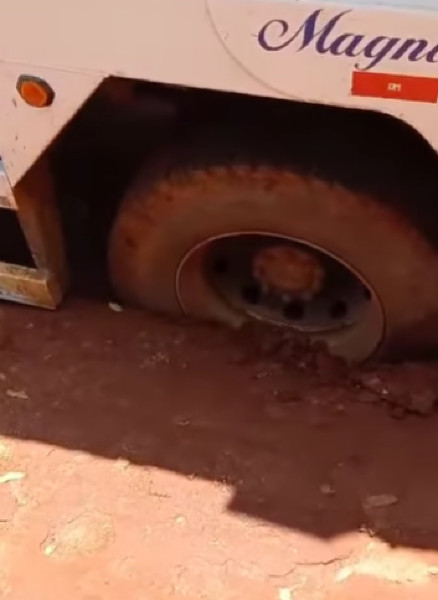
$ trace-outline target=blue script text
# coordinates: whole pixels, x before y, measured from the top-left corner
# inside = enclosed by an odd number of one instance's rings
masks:
[[[316,53],[367,59],[354,64],[356,69],[365,71],[374,67],[385,59],[396,61],[404,58],[410,62],[425,61],[429,63],[438,63],[438,42],[434,45],[425,39],[392,37],[382,35],[372,36],[350,32],[342,32],[340,27],[342,19],[351,11],[347,10],[339,13],[329,19],[324,20],[323,9],[319,9],[310,14],[298,28],[293,28],[288,21],[281,19],[273,19],[266,23],[258,33],[258,43],[265,51],[279,51],[292,47],[297,53],[309,48],[315,49]]]

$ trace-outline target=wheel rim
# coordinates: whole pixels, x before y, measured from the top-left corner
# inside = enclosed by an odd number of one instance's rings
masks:
[[[195,262],[210,294],[220,300],[235,312],[251,318],[282,326],[289,327],[314,339],[324,341],[332,353],[348,360],[363,360],[373,354],[381,343],[384,335],[384,319],[382,307],[375,291],[353,267],[329,251],[304,241],[289,237],[266,233],[236,233],[216,237],[205,241],[190,250],[181,261],[176,278],[176,290],[182,310],[190,315],[193,291],[183,274],[192,270]]]

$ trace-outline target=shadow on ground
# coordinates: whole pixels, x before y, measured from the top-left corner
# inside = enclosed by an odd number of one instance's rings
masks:
[[[234,491],[229,510],[326,538],[363,528],[392,544],[433,549],[438,547],[438,481],[435,476],[438,463],[437,417],[392,420],[383,405],[360,405],[352,394],[334,383],[329,385],[310,378],[295,364],[287,373],[262,363],[235,364],[236,347],[227,331],[173,324],[132,311],[114,313],[105,304],[73,299],[59,312],[51,313],[14,306],[4,306],[1,337],[0,434],[24,440],[29,439],[114,459],[121,457],[139,465],[154,466],[181,474],[227,484]],[[367,497],[384,494],[394,496],[391,507],[367,507]]]

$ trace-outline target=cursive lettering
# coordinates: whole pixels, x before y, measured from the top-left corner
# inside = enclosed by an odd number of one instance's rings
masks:
[[[438,63],[438,44],[431,46],[429,42],[424,39],[392,37],[383,35],[371,36],[360,33],[339,31],[342,19],[352,11],[346,10],[324,20],[324,9],[318,9],[311,13],[297,28],[293,29],[290,23],[283,19],[273,19],[267,22],[260,30],[258,34],[258,42],[261,48],[269,52],[276,52],[291,48],[297,52],[301,52],[307,49],[313,49],[319,54],[328,54],[334,56],[343,56],[359,59],[355,66],[359,70],[369,70],[385,60],[397,61],[401,59],[405,59],[410,62],[425,61],[431,63]]]

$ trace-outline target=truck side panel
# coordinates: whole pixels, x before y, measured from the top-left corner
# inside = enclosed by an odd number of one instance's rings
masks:
[[[111,75],[157,82],[277,97],[385,112],[409,123],[427,138],[434,148],[438,148],[438,129],[435,125],[437,108],[436,95],[438,72],[438,11],[431,9],[396,8],[393,4],[366,5],[276,0],[148,0],[127,0],[123,3],[104,0],[60,4],[54,0],[41,0],[37,3],[18,0],[4,8],[8,25],[1,36],[0,49],[4,71],[0,74],[3,108],[12,125],[4,125],[0,135],[0,148],[13,184],[26,169],[16,166],[17,156],[24,151],[14,141],[17,127],[35,137],[28,155],[35,155],[54,134],[43,134],[47,127],[58,130],[102,78]],[[12,102],[15,76],[24,69],[40,76],[45,70],[63,105],[39,111],[13,107]],[[360,92],[355,83],[356,72],[365,75],[367,93]],[[374,74],[387,76],[379,85],[373,78]]]
[[[13,188],[79,108],[94,91],[104,77],[100,74],[62,71],[26,64],[0,62],[0,153],[10,184]],[[16,88],[18,78],[23,74],[37,76],[48,82],[55,92],[54,103],[49,107],[40,109],[28,105],[20,98]]]

